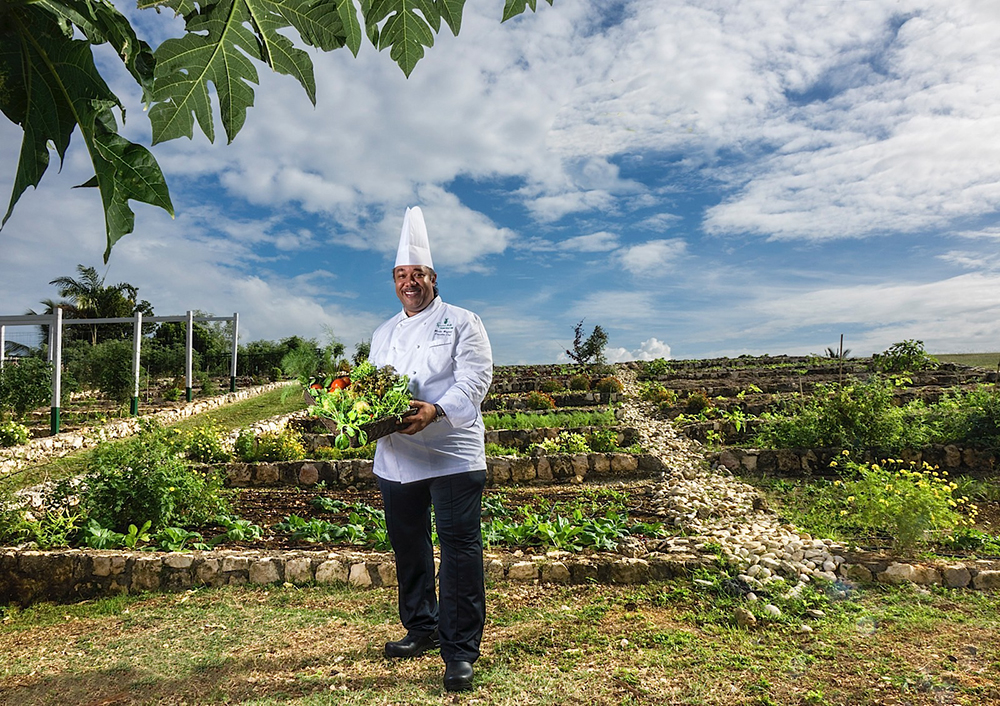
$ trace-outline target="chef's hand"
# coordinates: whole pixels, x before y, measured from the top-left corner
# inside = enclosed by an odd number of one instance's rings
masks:
[[[437,415],[436,407],[433,404],[419,400],[410,400],[410,407],[417,409],[417,413],[404,418],[402,423],[406,425],[397,430],[403,434],[412,435],[421,431],[434,421]]]

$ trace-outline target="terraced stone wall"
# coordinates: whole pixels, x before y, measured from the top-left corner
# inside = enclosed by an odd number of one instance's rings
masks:
[[[776,450],[727,447],[722,451],[709,455],[709,460],[724,466],[733,473],[756,476],[819,477],[837,477],[837,472],[829,467],[830,461],[841,456],[841,449],[780,449]],[[951,475],[963,475],[979,478],[995,477],[997,473],[997,454],[991,450],[964,448],[953,445],[934,445],[920,449],[891,453],[868,451],[851,454],[854,460],[868,463],[883,461],[892,458],[918,464],[925,463],[947,471]]]
[[[581,483],[596,476],[633,477],[648,477],[667,470],[662,460],[653,454],[634,455],[621,453],[590,453],[586,454],[513,457],[491,457],[487,459],[487,483],[492,486],[509,484],[562,482]],[[350,460],[332,461],[310,460],[272,463],[236,463],[223,466],[227,485],[231,487],[310,486],[323,482],[329,487],[376,487],[372,460]]]

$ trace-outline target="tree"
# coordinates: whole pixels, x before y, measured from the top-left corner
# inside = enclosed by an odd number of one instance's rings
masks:
[[[52,313],[56,307],[62,308],[66,317],[79,319],[96,318],[132,318],[138,311],[150,317],[153,313],[152,305],[147,301],[138,299],[138,288],[128,283],[122,283],[112,286],[105,286],[105,277],[100,276],[94,267],[86,267],[81,264],[77,266],[79,279],[65,276],[54,279],[49,284],[56,285],[60,296],[66,298],[66,302],[42,301],[46,306],[45,313]],[[97,325],[88,326],[91,344],[96,346],[99,336],[105,340],[127,338],[132,335],[131,324],[109,324],[101,328]]]
[[[599,325],[595,327],[585,342],[583,338],[583,319],[574,328],[575,335],[572,350],[566,350],[567,355],[578,364],[585,364],[590,363],[603,364],[605,361],[603,352],[608,340],[607,334]]]
[[[8,220],[16,203],[28,186],[36,187],[48,166],[50,142],[62,163],[73,132],[78,127],[96,172],[83,186],[99,188],[105,212],[107,244],[103,260],[107,262],[114,243],[135,228],[131,199],[157,206],[174,215],[164,176],[150,150],[119,136],[115,108],[125,121],[125,107],[108,86],[94,60],[92,45],[110,44],[141,91],[151,124],[153,144],[183,136],[192,137],[195,120],[210,142],[214,140],[214,117],[208,87],[213,84],[228,142],[241,130],[259,78],[253,60],[298,80],[314,105],[316,89],[311,58],[285,34],[297,35],[304,45],[330,51],[346,46],[357,56],[364,33],[378,50],[390,48],[390,56],[408,77],[445,22],[455,36],[459,33],[465,0],[222,0],[197,4],[192,0],[139,0],[139,9],[170,8],[185,21],[185,35],[167,39],[153,51],[109,0],[5,0],[0,5],[0,110],[25,131],[9,205],[0,227]],[[505,0],[502,22],[535,7],[537,0]]]

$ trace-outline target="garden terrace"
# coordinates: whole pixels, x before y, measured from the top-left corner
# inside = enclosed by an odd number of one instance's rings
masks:
[[[581,497],[592,489],[629,487],[628,516],[656,528],[616,540],[615,551],[566,552],[534,547],[505,551],[495,548],[489,562],[495,577],[516,581],[569,582],[603,579],[619,583],[640,582],[721,562],[732,568],[741,583],[763,593],[778,579],[798,585],[814,580],[835,581],[864,579],[886,581],[909,580],[921,583],[994,589],[1000,582],[1000,574],[991,563],[903,562],[884,556],[856,556],[834,541],[817,539],[792,527],[769,508],[758,490],[726,474],[712,471],[702,449],[674,432],[672,426],[636,400],[637,386],[632,366],[620,366],[617,371],[626,387],[616,406],[620,444],[626,442],[625,430],[633,430],[644,451],[638,454],[580,453],[490,458],[488,495],[502,491],[518,507],[526,506],[530,497]],[[226,583],[337,582],[372,586],[391,585],[394,579],[378,552],[360,554],[341,539],[315,545],[315,554],[276,553],[267,546],[240,546],[241,539],[214,551],[150,553],[119,552],[111,556],[91,549],[58,553],[59,596],[79,596],[88,591],[131,591],[154,587],[169,588]],[[230,487],[241,488],[236,508],[249,508],[258,497],[261,512],[281,502],[288,509],[320,495],[346,500],[364,495],[376,506],[371,460],[313,460],[232,464],[224,466]],[[44,563],[39,552],[12,549],[0,558],[0,564],[11,571],[5,588],[12,597],[20,590],[37,597]],[[229,573],[221,567],[229,556]]]

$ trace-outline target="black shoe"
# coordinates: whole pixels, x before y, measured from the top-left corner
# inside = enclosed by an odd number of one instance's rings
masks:
[[[452,661],[446,663],[446,668],[444,678],[444,685],[447,691],[453,692],[470,690],[472,687],[473,674],[474,674],[472,663],[465,661]]]
[[[403,640],[387,642],[384,647],[384,653],[387,658],[413,658],[439,646],[440,642],[437,630],[429,634],[419,635],[408,633]]]

